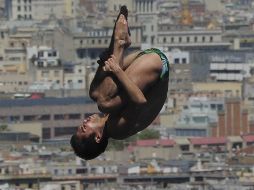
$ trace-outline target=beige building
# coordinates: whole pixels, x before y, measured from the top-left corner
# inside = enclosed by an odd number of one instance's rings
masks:
[[[13,71],[15,72],[1,73],[0,74],[0,92],[9,93],[26,92],[29,86],[33,81],[33,80],[29,75],[25,74],[21,74],[16,72],[16,68],[14,66]]]
[[[35,136],[39,137],[40,142],[42,139],[42,130],[43,126],[42,123],[37,122],[37,123],[36,122],[32,123],[14,123],[9,125],[8,128],[9,129],[12,131],[19,132],[28,132],[33,135],[37,135]]]
[[[11,20],[43,20],[48,19],[53,14],[56,18],[73,17],[76,15],[76,8],[78,5],[78,1],[74,0],[25,0],[27,1],[19,0],[12,0],[12,4],[10,8],[11,10]]]
[[[192,83],[193,87],[193,92],[196,93],[200,92],[214,94],[214,95],[217,93],[221,93],[223,97],[241,97],[242,95],[242,83],[238,82],[210,82],[200,83],[194,82],[196,83]]]
[[[7,125],[15,123],[18,124],[31,124],[30,127],[34,123],[41,123],[43,127],[42,130],[42,139],[48,139],[57,137],[68,136],[72,135],[83,120],[90,114],[98,112],[97,105],[88,98],[86,97],[76,97],[74,98],[45,98],[33,100],[32,99],[14,100],[10,100],[0,101],[0,123],[7,124]],[[24,126],[24,130],[27,131],[27,130]],[[33,129],[36,131],[38,129]]]

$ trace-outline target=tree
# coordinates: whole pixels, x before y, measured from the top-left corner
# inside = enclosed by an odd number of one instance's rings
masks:
[[[1,124],[0,127],[0,131],[5,131],[8,127],[9,126],[5,124]]]
[[[159,131],[152,129],[146,129],[142,131],[138,134],[138,139],[142,140],[151,139],[158,139],[160,138],[160,134]]]

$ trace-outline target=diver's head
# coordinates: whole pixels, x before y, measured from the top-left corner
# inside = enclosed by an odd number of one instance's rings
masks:
[[[105,151],[106,148],[108,143],[108,138],[105,133],[104,128],[107,118],[107,116],[102,116],[98,114],[93,114],[85,119],[82,124],[78,129],[76,133],[72,136],[70,142],[73,149],[76,155],[83,159],[88,160],[95,158]]]

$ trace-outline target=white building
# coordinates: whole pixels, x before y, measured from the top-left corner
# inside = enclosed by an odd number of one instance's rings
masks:
[[[224,108],[224,100],[220,98],[212,99],[210,99],[206,97],[191,97],[188,101],[180,115],[180,116],[176,124],[176,126],[175,130],[176,136],[208,136],[210,132],[209,129],[209,124],[217,122],[218,118],[217,115],[218,111],[222,111]]]
[[[45,67],[60,66],[60,59],[59,52],[55,49],[47,47],[42,47],[36,48],[38,47],[33,47],[28,49],[32,50],[29,54],[33,53],[32,54],[34,55],[29,55],[29,58],[35,58],[34,65],[40,67]]]
[[[239,57],[229,56],[219,57],[215,56],[211,58],[210,69],[210,77],[218,81],[241,81],[245,78],[251,77],[251,73],[254,68],[254,60],[243,60],[245,59]]]

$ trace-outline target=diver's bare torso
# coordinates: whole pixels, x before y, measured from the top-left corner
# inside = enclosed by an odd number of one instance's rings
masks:
[[[162,67],[162,62],[159,56],[154,53],[150,53],[152,54],[143,55],[135,60],[125,71],[129,77],[142,91],[145,95],[147,102],[144,106],[139,107],[134,104],[130,102],[126,104],[124,108],[119,113],[115,114],[110,114],[107,122],[107,133],[111,138],[119,140],[124,139],[128,137],[133,135],[149,126],[156,117],[160,111],[165,102],[167,96],[168,86],[168,79],[160,79],[160,75]],[[151,67],[147,67],[148,64],[153,65],[152,70]],[[121,96],[121,92],[119,95]]]

